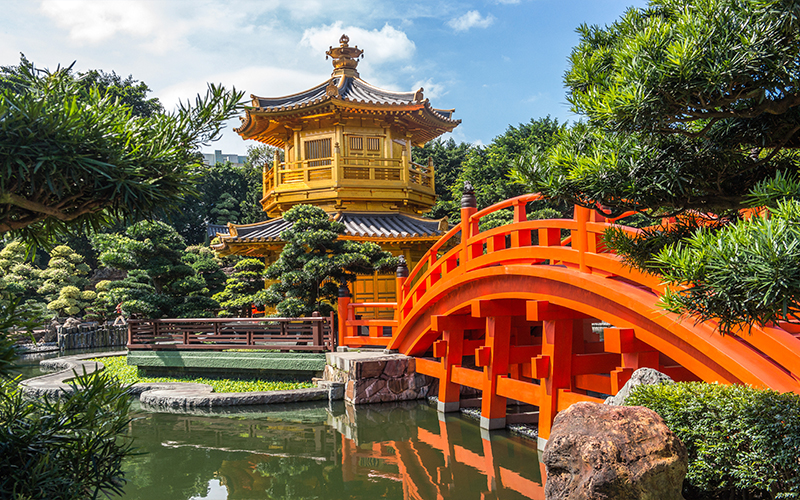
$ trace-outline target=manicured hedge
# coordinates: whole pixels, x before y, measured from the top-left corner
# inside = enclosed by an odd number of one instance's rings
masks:
[[[688,448],[689,468],[684,485],[684,494],[687,499],[754,499],[759,498],[800,499],[800,395],[790,393],[786,394],[739,385],[728,386],[695,382],[658,385],[636,386],[624,404],[645,406],[657,412]]]

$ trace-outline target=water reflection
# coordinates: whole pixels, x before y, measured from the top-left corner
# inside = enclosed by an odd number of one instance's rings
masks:
[[[503,433],[482,434],[476,423],[458,416],[440,419],[436,411],[422,402],[358,408],[349,407],[291,406],[248,409],[246,413],[231,414],[218,412],[205,414],[139,413],[129,430],[142,454],[132,457],[126,465],[128,482],[125,499],[298,499],[363,499],[372,498],[428,500],[450,498],[467,499],[543,499],[542,474],[534,442]]]

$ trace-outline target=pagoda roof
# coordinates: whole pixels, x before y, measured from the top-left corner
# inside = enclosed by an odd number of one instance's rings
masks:
[[[302,92],[282,97],[268,98],[251,95],[253,111],[278,112],[296,110],[336,99],[351,103],[393,106],[402,106],[425,105],[442,119],[458,124],[461,120],[452,120],[453,110],[442,110],[431,107],[427,99],[423,99],[422,89],[409,92],[395,92],[375,87],[358,77],[345,75],[333,77],[317,86]]]
[[[437,240],[447,229],[444,219],[439,220],[418,218],[402,213],[391,212],[383,213],[353,213],[339,212],[332,217],[345,225],[344,238],[358,240],[404,241]],[[275,218],[267,221],[246,225],[228,224],[228,233],[219,231],[220,243],[212,246],[216,250],[224,253],[230,244],[283,243],[280,233],[292,227],[292,223],[281,218]]]
[[[253,139],[275,147],[285,147],[287,131],[297,126],[305,119],[317,119],[324,116],[361,115],[382,115],[395,123],[399,118],[409,132],[413,144],[423,144],[455,128],[462,121],[453,119],[454,109],[435,109],[423,95],[423,89],[407,92],[399,92],[378,88],[361,79],[355,69],[361,51],[348,46],[344,35],[342,46],[327,53],[334,56],[335,71],[329,79],[307,90],[282,97],[262,97],[251,94],[251,106],[246,107],[241,126],[234,130],[245,139]],[[339,52],[351,50],[355,52],[343,54]]]

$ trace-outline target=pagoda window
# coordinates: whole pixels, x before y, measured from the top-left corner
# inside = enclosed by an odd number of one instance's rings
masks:
[[[363,137],[357,136],[349,136],[349,149],[352,151],[363,151]]]
[[[381,155],[381,137],[358,136],[352,135],[348,137],[348,142],[349,154],[352,156],[366,156],[373,157]]]
[[[371,153],[373,152],[378,153],[380,152],[380,138],[376,137],[367,137],[367,151]]]
[[[331,138],[325,138],[309,141],[305,141],[305,159],[309,160],[308,167],[314,167],[331,165]]]

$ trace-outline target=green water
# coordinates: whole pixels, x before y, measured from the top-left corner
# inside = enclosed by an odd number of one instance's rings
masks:
[[[423,401],[402,404],[369,405],[357,408],[324,404],[285,405],[245,409],[239,412],[162,413],[142,410],[136,403],[135,419],[128,427],[140,454],[129,459],[125,467],[127,482],[124,498],[156,500],[235,499],[420,499],[454,498],[459,500],[544,498],[536,442],[502,432],[482,433],[476,422],[460,415],[444,418]]]

